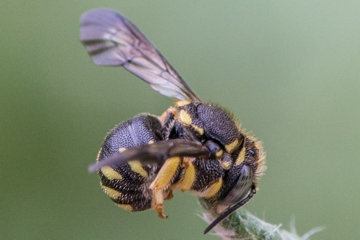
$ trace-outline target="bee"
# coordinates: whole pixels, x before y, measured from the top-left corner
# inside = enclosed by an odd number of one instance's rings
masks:
[[[155,210],[160,218],[168,218],[164,213],[164,200],[172,199],[174,190],[189,191],[212,205],[212,210],[219,215],[206,229],[204,233],[208,232],[216,225],[251,199],[257,191],[257,181],[265,171],[265,156],[260,142],[240,128],[240,124],[228,110],[214,104],[202,102],[170,64],[133,23],[117,12],[107,9],[94,9],[83,14],[81,18],[80,38],[87,51],[96,65],[121,66],[149,84],[155,90],[168,97],[175,99],[175,106],[169,108],[160,116],[142,113],[118,125],[108,133],[99,152],[96,163],[89,167],[89,171],[97,171],[100,177],[102,190],[121,208],[132,211]]]

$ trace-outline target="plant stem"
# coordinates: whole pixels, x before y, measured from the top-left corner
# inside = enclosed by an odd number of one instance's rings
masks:
[[[225,240],[230,239],[240,239],[273,240],[303,240],[307,239],[314,234],[324,229],[323,227],[319,227],[311,230],[302,236],[298,236],[296,232],[295,228],[292,223],[291,231],[287,231],[281,228],[281,224],[277,225],[274,225],[266,222],[253,215],[249,212],[242,208],[240,208],[212,229],[216,235]],[[209,224],[215,220],[218,215],[211,210],[212,209],[210,204],[202,199],[200,199],[200,203],[204,209],[204,214],[203,212],[202,218]]]

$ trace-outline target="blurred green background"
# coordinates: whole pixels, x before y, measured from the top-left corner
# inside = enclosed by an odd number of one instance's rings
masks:
[[[117,208],[102,192],[96,174],[87,173],[87,166],[94,162],[103,137],[113,126],[142,112],[161,114],[172,102],[123,69],[94,66],[79,40],[79,18],[82,13],[92,8],[105,7],[116,9],[133,21],[166,57],[200,97],[220,104],[232,110],[245,127],[263,141],[267,156],[267,172],[260,182],[260,191],[245,207],[254,214],[274,224],[282,223],[288,229],[292,218],[300,235],[317,226],[326,226],[325,230],[315,235],[312,239],[355,239],[359,238],[360,194],[359,186],[360,176],[359,146],[360,124],[360,1],[176,1],[116,1],[112,0],[70,1],[49,1],[1,0],[0,5],[0,148],[1,156],[0,239],[218,239],[214,236],[202,234],[206,224],[197,215],[202,211],[195,197],[177,192],[173,200],[166,202],[165,211],[170,217],[166,220],[160,220],[153,211],[130,213]]]

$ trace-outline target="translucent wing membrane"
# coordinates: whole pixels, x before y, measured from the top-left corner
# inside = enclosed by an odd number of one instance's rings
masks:
[[[95,64],[100,65],[121,66],[150,84],[153,89],[166,96],[175,98],[181,100],[200,101],[199,99],[186,83],[161,54],[155,48],[137,28],[136,26],[123,16],[118,13],[108,9],[95,9],[87,12],[82,15],[80,22],[81,26],[80,31],[80,38]]]
[[[161,141],[151,144],[138,146],[129,148],[122,152],[117,153],[90,166],[88,171],[93,172],[100,168],[104,166],[111,166],[120,164],[129,161],[134,160],[138,160],[145,164],[158,163],[160,164],[165,162],[168,158],[177,156],[184,157],[182,156],[193,157],[208,157],[209,153],[208,149],[200,143],[187,140],[179,139],[173,139],[166,141]]]

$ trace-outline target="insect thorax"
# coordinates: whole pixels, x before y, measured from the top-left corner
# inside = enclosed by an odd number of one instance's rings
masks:
[[[221,205],[230,206],[245,197],[249,190],[251,185],[256,183],[257,178],[260,177],[263,171],[263,154],[261,144],[252,137],[245,135],[240,128],[240,125],[229,112],[215,105],[197,102],[179,101],[176,104],[176,110],[172,110],[167,119],[174,123],[170,124],[165,121],[165,125],[171,126],[171,130],[167,129],[168,134],[168,138],[181,138],[200,142],[208,148],[210,153],[210,157],[206,159],[196,159],[192,161],[196,170],[196,176],[191,189],[198,196],[207,198],[210,201],[214,202],[214,208],[216,206],[215,202]],[[212,187],[217,189],[211,189]]]

